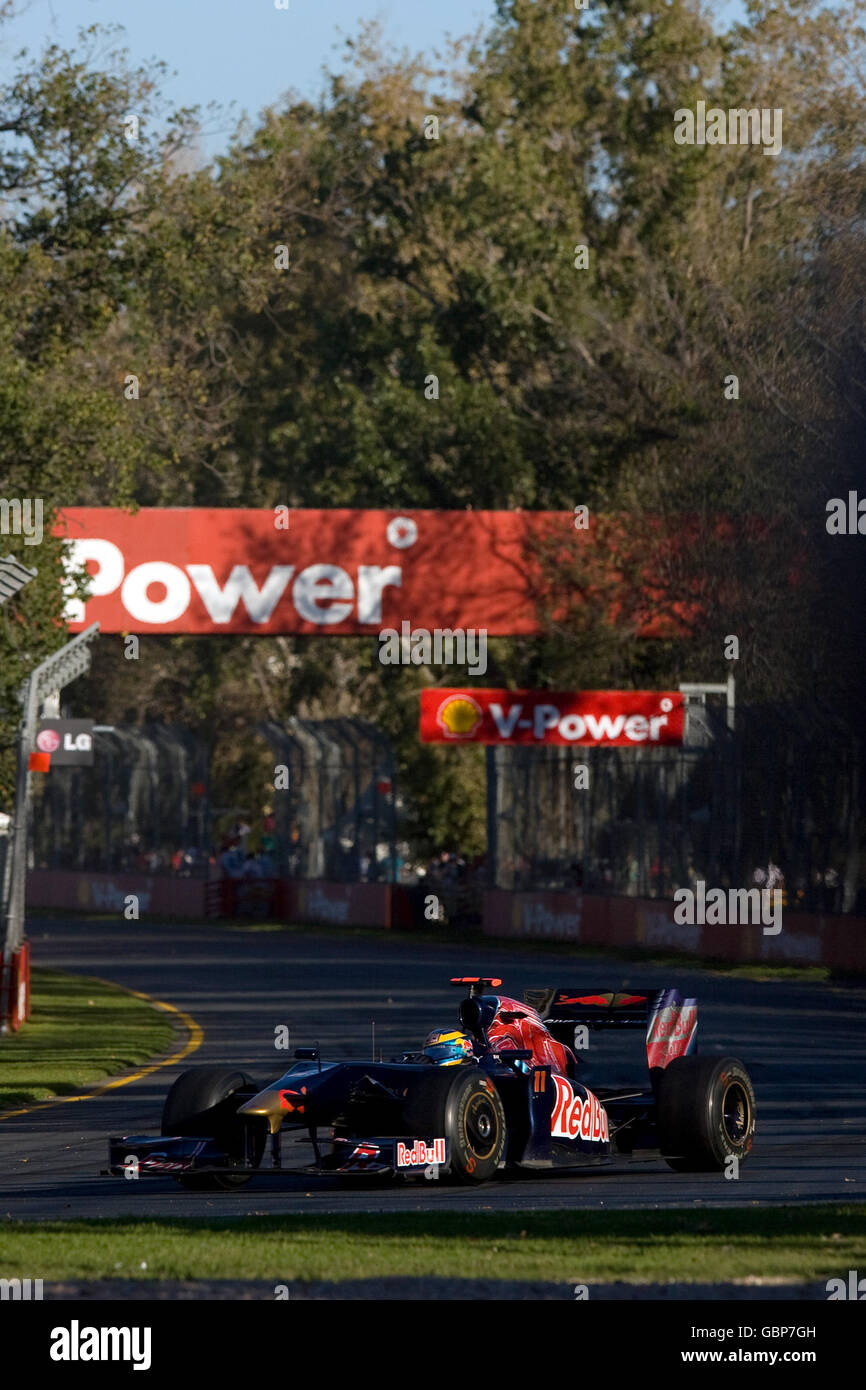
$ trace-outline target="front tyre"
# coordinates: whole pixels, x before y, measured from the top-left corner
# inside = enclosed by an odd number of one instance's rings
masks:
[[[181,1074],[169,1090],[163,1108],[161,1133],[166,1136],[186,1135],[212,1138],[224,1148],[230,1166],[243,1164],[246,1138],[244,1121],[237,1116],[238,1106],[259,1088],[245,1072],[218,1065],[193,1067]],[[237,1189],[250,1181],[250,1173],[194,1173],[175,1178],[182,1187],[194,1190]],[[249,1139],[253,1166],[259,1166],[266,1142],[266,1127],[263,1121],[246,1121],[253,1126]]]
[[[451,1090],[446,1108],[445,1133],[450,1142],[451,1159],[450,1170],[459,1181],[467,1183],[482,1182],[494,1176],[502,1159],[506,1142],[506,1127],[504,1110],[496,1087],[487,1076],[467,1072]]]
[[[505,1152],[507,1137],[505,1114],[499,1094],[493,1082],[475,1064],[453,1068],[440,1068],[418,1082],[408,1095],[402,1110],[402,1124],[406,1134],[429,1138],[445,1136],[449,1147],[449,1174],[462,1183],[482,1183],[495,1175]]]
[[[753,1147],[756,1121],[756,1103],[753,1085],[743,1063],[735,1058],[683,1057],[670,1062],[660,1078],[657,1103],[657,1126],[660,1150],[671,1168],[682,1172],[723,1171],[731,1158],[744,1162]]]

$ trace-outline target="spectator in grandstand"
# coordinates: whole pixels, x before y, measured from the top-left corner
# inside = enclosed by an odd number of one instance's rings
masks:
[[[834,912],[839,910],[839,901],[841,882],[840,874],[831,866],[825,870],[823,877],[823,902],[825,911]]]
[[[300,827],[294,822],[289,829],[287,852],[287,869],[290,877],[295,877],[300,873],[303,862],[303,844]]]
[[[341,846],[342,850],[340,869],[342,880],[346,882],[356,882],[360,880],[360,856],[358,846],[351,842],[348,846]]]
[[[784,908],[788,905],[784,874],[778,865],[770,857],[767,867],[757,866],[752,875],[753,884],[761,891],[767,891],[772,892],[778,889],[782,895],[782,904]]]
[[[127,871],[141,871],[141,859],[142,855],[140,834],[133,832],[129,837],[123,848],[122,861],[122,867]]]
[[[246,853],[247,840],[251,832],[251,827],[241,818],[234,825],[231,832],[231,837],[239,843],[244,853]]]
[[[405,861],[402,851],[403,847],[399,844],[387,855],[384,865],[386,872],[386,880],[392,883],[400,883]]]
[[[626,892],[628,896],[637,896],[638,891],[639,871],[639,865],[636,857],[630,853],[627,858],[626,866],[627,882]]]
[[[240,877],[245,880],[260,879],[264,877],[263,867],[259,858],[255,853],[250,852],[246,854],[241,870]]]
[[[449,859],[446,871],[446,879],[449,884],[456,885],[462,883],[465,877],[466,863],[465,859],[457,853],[452,851],[449,855]]]
[[[425,877],[432,885],[442,885],[450,881],[451,871],[450,864],[451,856],[449,851],[442,850],[431,858],[428,864]]]
[[[470,862],[467,869],[467,881],[471,886],[481,888],[494,885],[488,885],[488,862],[486,853],[479,853]]]
[[[231,839],[220,854],[219,863],[222,874],[225,878],[242,879],[245,862],[244,852],[238,840]]]

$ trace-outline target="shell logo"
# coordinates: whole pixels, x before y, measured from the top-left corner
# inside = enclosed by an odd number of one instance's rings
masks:
[[[471,738],[482,721],[483,715],[481,707],[471,696],[463,693],[448,697],[440,706],[436,714],[437,722],[449,738]]]

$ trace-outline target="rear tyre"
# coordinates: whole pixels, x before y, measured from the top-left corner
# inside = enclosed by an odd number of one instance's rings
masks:
[[[471,1064],[457,1068],[442,1068],[419,1080],[410,1091],[402,1108],[402,1125],[407,1135],[428,1138],[446,1137],[449,1149],[449,1174],[463,1183],[480,1183],[494,1177],[505,1152],[507,1133],[504,1110],[495,1084],[477,1067]]]
[[[256,1083],[243,1071],[218,1065],[193,1067],[180,1075],[169,1090],[163,1108],[161,1132],[164,1136],[196,1136],[212,1138],[224,1148],[230,1164],[243,1164],[245,1152],[245,1128],[252,1124],[250,1161],[257,1167],[262,1160],[268,1129],[265,1121],[242,1121],[237,1114],[238,1106],[258,1090]],[[201,1173],[177,1176],[180,1186],[193,1190],[236,1189],[251,1181],[249,1173]]]
[[[751,1080],[742,1062],[732,1057],[720,1058],[686,1057],[674,1060],[663,1072],[658,1089],[657,1126],[660,1150],[671,1169],[683,1172],[722,1171],[732,1157],[744,1162],[752,1149],[756,1120],[756,1100]]]

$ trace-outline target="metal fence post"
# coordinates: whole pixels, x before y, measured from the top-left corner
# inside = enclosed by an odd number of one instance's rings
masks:
[[[15,801],[10,829],[10,842],[4,868],[2,907],[4,915],[4,938],[0,984],[0,1000],[8,1003],[12,981],[13,956],[21,947],[24,931],[30,792],[29,756],[35,741],[38,712],[41,701],[86,672],[90,664],[90,643],[99,633],[99,623],[94,623],[39,664],[22,683],[19,693],[22,715],[18,739]],[[8,1032],[9,1022],[0,1002],[0,1033]]]
[[[486,770],[487,853],[487,885],[490,889],[497,887],[497,843],[498,831],[497,808],[497,785],[498,773],[495,746],[489,745],[485,747]]]

